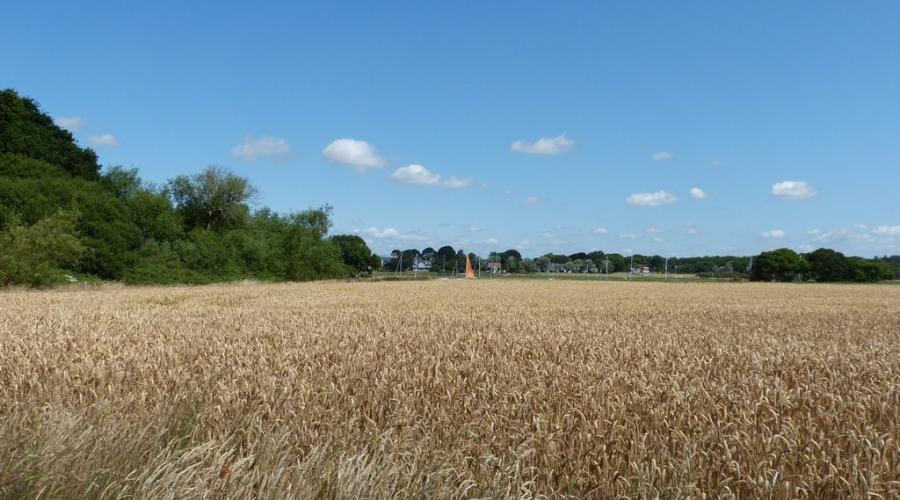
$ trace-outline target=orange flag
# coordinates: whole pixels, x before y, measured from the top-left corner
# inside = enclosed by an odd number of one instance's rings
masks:
[[[466,257],[466,279],[475,279],[475,277],[470,259],[468,255]]]

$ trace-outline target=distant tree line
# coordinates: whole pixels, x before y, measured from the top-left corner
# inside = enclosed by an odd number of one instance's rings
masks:
[[[420,270],[442,273],[463,271],[467,254],[476,268],[504,273],[556,272],[561,273],[606,273],[637,272],[689,274],[707,278],[729,278],[761,281],[871,282],[900,279],[900,256],[867,259],[845,256],[839,252],[824,248],[805,254],[799,254],[789,249],[779,249],[754,256],[707,256],[701,257],[667,258],[657,255],[625,255],[600,251],[582,252],[566,255],[549,253],[536,258],[523,257],[519,251],[512,249],[501,252],[492,252],[485,257],[455,249],[450,246],[444,246],[435,251],[431,246],[420,251],[416,249],[396,250],[384,262],[384,271],[411,270],[418,263]]]
[[[115,280],[137,284],[164,283],[204,283],[251,278],[269,280],[308,280],[343,277],[368,272],[381,264],[360,237],[352,235],[329,236],[331,208],[326,206],[289,214],[278,214],[266,208],[251,211],[250,204],[257,190],[246,179],[212,166],[193,176],[177,176],[159,187],[141,180],[136,170],[114,167],[102,170],[93,151],[78,146],[69,132],[59,127],[32,101],[11,90],[0,91],[0,285],[21,284],[35,286],[85,279]]]

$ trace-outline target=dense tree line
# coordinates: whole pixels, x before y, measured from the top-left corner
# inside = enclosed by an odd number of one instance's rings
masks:
[[[342,277],[372,270],[379,262],[360,237],[349,235],[329,236],[331,208],[327,206],[285,215],[264,208],[253,211],[249,205],[256,191],[247,180],[215,166],[192,176],[178,176],[160,187],[142,181],[136,170],[115,167],[102,170],[93,151],[78,146],[70,133],[59,127],[32,101],[11,90],[0,91],[0,285],[25,284],[36,286],[82,279],[119,280],[128,283],[203,283],[250,278],[272,280],[306,280]]]

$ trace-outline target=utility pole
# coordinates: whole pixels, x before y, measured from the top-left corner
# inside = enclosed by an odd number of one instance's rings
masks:
[[[665,262],[665,278],[667,281],[668,275],[668,263],[669,257],[666,257]]]

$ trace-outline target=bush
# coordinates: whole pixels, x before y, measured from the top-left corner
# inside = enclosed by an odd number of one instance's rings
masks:
[[[35,287],[44,287],[55,283],[67,281],[62,269],[76,267],[85,248],[77,237],[76,226],[79,216],[78,212],[59,210],[58,212],[45,218],[30,226],[26,226],[15,220],[0,234],[0,285],[20,284]]]

